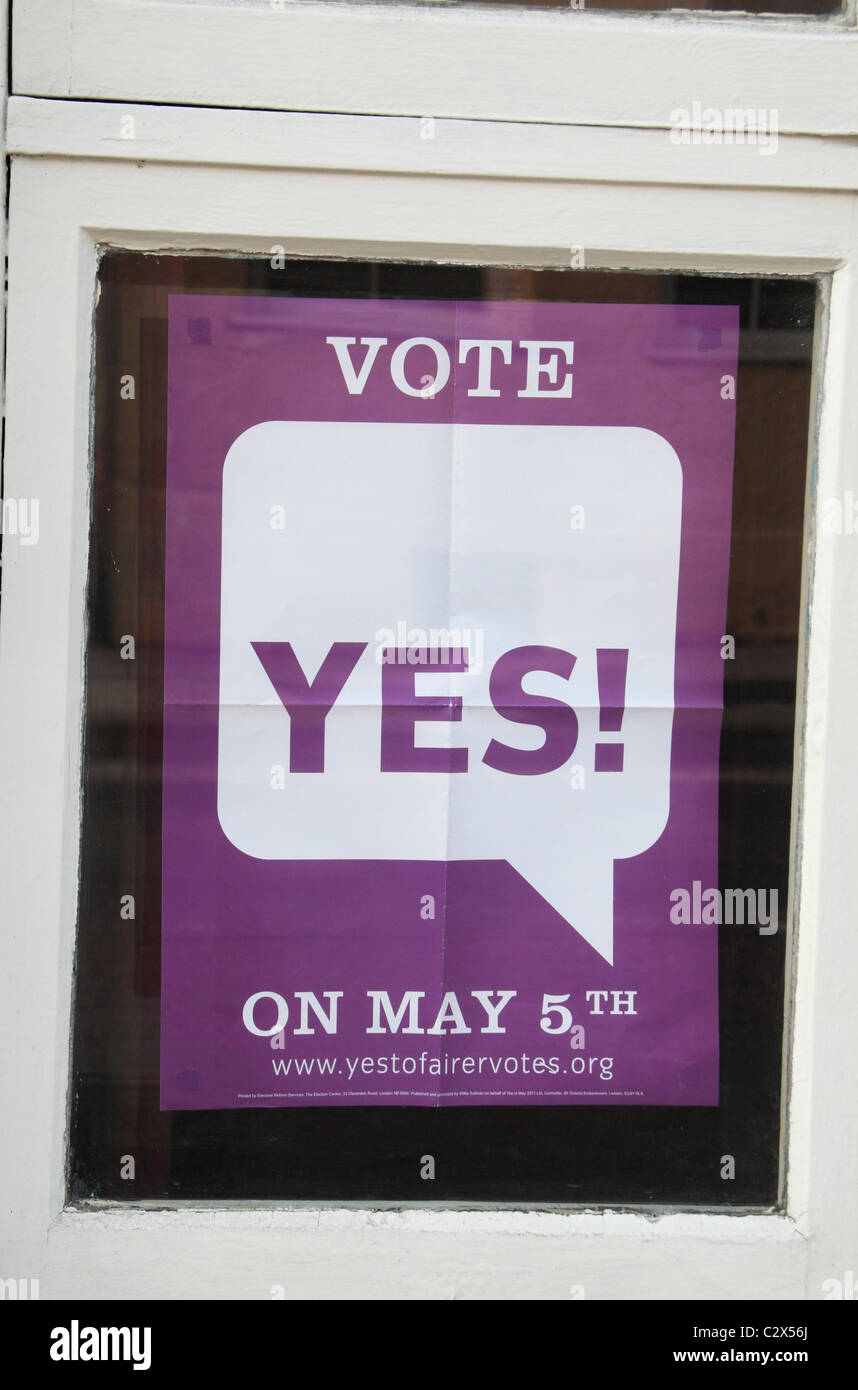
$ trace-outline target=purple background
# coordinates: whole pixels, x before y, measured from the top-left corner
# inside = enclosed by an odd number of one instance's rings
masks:
[[[720,640],[724,630],[730,535],[735,404],[720,398],[721,376],[736,373],[739,310],[733,307],[336,300],[183,295],[170,297],[164,728],[161,1106],[164,1110],[302,1104],[718,1104],[717,928],[671,925],[668,894],[674,887],[717,886],[718,762],[723,684]],[[222,466],[229,447],[245,429],[272,419],[645,426],[669,440],[683,465],[683,508],[669,822],[661,838],[643,855],[615,863],[615,964],[612,968],[504,861],[451,863],[263,861],[238,852],[220,830],[216,808]],[[467,397],[476,375],[476,353],[435,399],[408,398],[393,387],[383,348],[361,396],[348,396],[328,335],[438,338],[454,358],[456,338],[513,339],[512,366],[494,365],[494,384],[507,388],[494,400]],[[389,1057],[400,1056],[554,1057],[566,1069],[572,1057],[614,1057],[613,1077],[507,1073],[435,1078],[403,1075],[274,1079],[271,1059]],[[481,1036],[482,1010],[465,1011],[474,1032],[464,1036],[368,1036],[368,989],[386,989],[395,1003],[406,988],[426,990],[426,1027],[446,990],[517,989],[502,1017],[505,1035]],[[240,1015],[246,997],[266,988],[291,998],[295,990],[341,990],[339,1034],[287,1039],[285,1052],[246,1032]],[[575,340],[572,399],[519,399],[525,360],[516,343],[529,339]],[[574,1020],[587,1028],[586,1050],[571,1053],[567,1037],[544,1035],[538,1024],[543,993],[569,994]],[[590,1018],[584,990],[637,989],[638,1015]],[[434,372],[434,357],[414,348],[406,364],[411,382]],[[419,898],[436,896],[436,921],[419,919]]]

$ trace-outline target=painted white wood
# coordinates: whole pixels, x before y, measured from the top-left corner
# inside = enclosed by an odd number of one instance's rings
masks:
[[[791,1223],[763,1217],[666,1216],[657,1221],[615,1214],[604,1217],[497,1212],[382,1213],[312,1210],[295,1213],[216,1212],[200,1210],[177,1217],[162,1213],[65,1214],[49,1233],[48,1297],[80,1293],[82,1249],[87,1253],[87,1286],[94,1297],[202,1297],[267,1299],[274,1285],[284,1286],[287,1299],[570,1299],[574,1285],[583,1289],[586,1299],[802,1298],[804,1242]],[[167,1266],[177,1245],[178,1224],[185,1253],[178,1270]]]
[[[40,1278],[43,1296],[266,1298],[273,1284],[310,1297],[568,1297],[571,1285],[583,1285],[589,1297],[821,1297],[821,1281],[857,1267],[858,1227],[852,1166],[858,1143],[855,1024],[848,991],[858,972],[850,878],[858,829],[854,692],[858,684],[858,538],[815,535],[809,572],[811,614],[797,852],[800,875],[794,1065],[789,1095],[789,1215],[752,1216],[420,1211],[105,1208],[64,1213],[63,1180],[73,948],[76,916],[89,463],[91,324],[97,246],[223,250],[265,253],[276,242],[297,253],[553,264],[567,263],[570,245],[588,247],[588,265],[833,273],[830,337],[824,361],[818,493],[858,486],[858,328],[856,198],[851,191],[681,186],[656,181],[658,155],[649,160],[651,183],[606,182],[577,174],[529,180],[522,163],[500,171],[491,144],[478,143],[454,177],[437,171],[377,172],[389,148],[368,129],[362,168],[352,130],[352,168],[342,169],[343,130],[338,122],[314,126],[317,167],[247,168],[248,118],[236,115],[235,165],[149,162],[77,151],[74,141],[97,141],[101,116],[68,111],[75,138],[64,151],[38,149],[37,128],[57,142],[55,112],[15,102],[14,139],[29,150],[12,160],[7,485],[10,495],[42,498],[40,544],[5,548],[0,639],[0,913],[7,934],[0,983],[0,1098],[7,1141],[0,1145],[0,1180],[7,1232],[3,1275]],[[212,139],[212,113],[183,113],[177,143],[199,151]],[[594,157],[584,136],[577,157],[585,171]]]
[[[7,1201],[3,1265],[27,1278],[37,1253],[16,1259],[18,1223],[44,1240],[51,1215],[62,1207],[67,1078],[69,1069],[70,991],[76,916],[71,905],[77,890],[83,662],[84,587],[88,544],[88,385],[94,248],[53,214],[48,165],[43,165],[37,177],[43,209],[39,256],[46,279],[38,290],[38,260],[23,256],[15,234],[21,220],[10,216],[7,393],[8,403],[4,466],[6,496],[39,500],[39,541],[29,547],[5,537],[3,561],[3,604],[0,613],[0,756],[0,824],[19,828],[22,838],[14,850],[15,832],[0,837],[5,953],[9,968],[0,973],[0,1108],[4,1116],[3,1172]],[[48,417],[57,423],[62,453],[52,461],[43,454]],[[58,295],[57,276],[66,282]]]
[[[6,140],[8,100],[7,79],[7,63],[0,63],[0,145],[2,145],[4,164],[8,146]],[[0,411],[5,411],[5,387],[4,370],[5,348],[5,321],[6,305],[5,284],[0,289],[2,296],[2,311],[0,311]],[[2,200],[2,217],[0,217],[0,267],[5,267],[7,213],[6,182],[4,178]],[[8,33],[8,0],[0,0],[0,54],[7,53]]]
[[[758,144],[676,145],[667,130],[602,128],[508,122],[438,120],[428,127],[419,118],[365,117],[335,114],[218,110],[128,103],[78,102],[12,97],[9,108],[9,149],[16,154],[278,169],[324,169],[455,176],[467,174],[506,180],[661,184],[727,187],[858,189],[858,142],[780,134],[774,154],[763,153]]]
[[[13,40],[13,90],[18,94],[214,106],[468,118],[590,125],[667,127],[672,109],[693,105],[777,110],[780,130],[812,134],[854,134],[858,107],[858,34],[844,21],[759,20],[681,15],[594,14],[587,10],[535,11],[531,9],[338,4],[331,0],[289,0],[280,11],[265,0],[236,4],[151,0],[16,0]]]
[[[75,0],[51,0],[51,4],[16,4],[15,23],[13,33],[13,62],[12,91],[16,90],[18,78],[19,54],[23,53],[26,59],[19,64],[26,74],[27,90],[50,92],[54,96],[67,96],[69,92],[69,66],[71,49],[72,19]]]
[[[85,220],[103,242],[138,247],[183,247],[208,250],[245,249],[269,256],[272,245],[283,244],[290,254],[345,254],[396,258],[568,264],[570,247],[585,247],[587,266],[738,268],[806,272],[838,265],[848,240],[852,209],[850,195],[774,193],[756,189],[696,189],[691,200],[682,188],[541,181],[528,186],[526,198],[516,180],[421,177],[354,172],[198,167],[191,178],[186,168],[123,162],[52,161],[50,186],[85,190],[99,210],[98,221]],[[47,179],[47,161],[21,160],[20,165]],[[114,186],[123,188],[122,202],[105,196]]]
[[[853,988],[858,975],[858,933],[855,929],[854,862],[858,831],[858,732],[854,693],[858,672],[858,537],[824,532],[819,516],[829,498],[848,505],[849,495],[858,497],[858,286],[858,220],[844,267],[833,278],[828,340],[825,346],[824,389],[818,439],[815,521],[812,538],[810,584],[811,612],[803,754],[801,766],[799,835],[801,876],[789,1135],[788,1207],[805,1230],[827,1234],[808,1243],[808,1294],[818,1299],[825,1279],[843,1279],[847,1270],[858,1270],[858,1187],[854,1178],[858,1124],[858,1033]]]

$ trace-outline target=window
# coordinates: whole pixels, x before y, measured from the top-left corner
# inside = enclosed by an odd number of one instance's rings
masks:
[[[71,1197],[412,1201],[439,1200],[520,1203],[772,1207],[779,1204],[784,985],[804,503],[815,285],[805,280],[520,270],[267,258],[176,257],[107,253],[101,261],[96,336],[96,442],[87,684],[86,783],[75,1033]],[[432,1109],[373,1102],[343,1109],[322,1097],[308,1108],[220,1108],[193,1095],[205,1081],[204,1049],[193,1049],[194,1081],[159,1109],[159,1030],[162,828],[163,647],[168,305],[177,293],[188,296],[190,345],[204,353],[211,340],[210,295],[251,296],[232,312],[234,347],[261,362],[259,345],[278,331],[266,309],[273,300],[388,301],[696,306],[699,324],[684,351],[719,349],[720,334],[706,327],[708,306],[734,306],[740,323],[735,463],[719,777],[718,887],[765,894],[770,918],[722,926],[718,932],[719,1103],[691,1104],[708,1064],[679,1062],[670,1104],[628,1103],[600,1077],[605,1103],[527,1105],[512,1090],[488,1104]],[[654,934],[649,950],[669,953],[685,932],[716,940],[697,914],[684,925],[669,923],[668,881],[661,900],[664,931]],[[176,543],[186,565],[196,517],[220,501],[213,496],[184,495]],[[630,1048],[652,1046],[652,1009],[637,1038],[619,1044],[626,1056],[599,1058],[601,1073],[631,1076]],[[258,414],[305,417],[306,399],[290,400],[287,382]],[[192,967],[192,989],[205,990],[206,956],[219,948],[200,921],[199,981]],[[189,796],[193,780],[206,774],[190,760],[176,772],[172,795]],[[332,952],[348,950],[353,925],[325,919]],[[283,921],[300,912],[301,890],[283,882]],[[194,407],[197,422],[217,404],[198,380]],[[567,1056],[570,1038],[543,1035],[547,1054]],[[565,969],[556,956],[546,990],[561,996]],[[618,923],[631,902],[617,863]],[[183,922],[197,919],[189,886],[177,911]],[[182,575],[191,609],[200,588],[191,568]],[[301,975],[303,946],[294,942],[287,976]],[[432,1155],[437,1171],[431,1187],[420,1172],[422,1156]],[[262,1039],[264,1068],[287,1058]],[[222,945],[221,969],[242,951],[238,940]],[[203,878],[227,884],[206,852]],[[667,381],[685,381],[681,360],[665,368]],[[135,1155],[134,1182],[122,1173],[122,1154]],[[475,926],[463,921],[450,931],[451,945]],[[652,352],[670,360],[670,346],[653,341]],[[203,888],[202,916],[216,909]],[[732,1155],[735,1179],[721,1172]],[[131,637],[134,660],[121,660]],[[216,990],[210,1007],[227,1005]]]

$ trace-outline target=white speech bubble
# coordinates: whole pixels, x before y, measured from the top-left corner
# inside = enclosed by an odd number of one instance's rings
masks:
[[[248,429],[233,443],[224,464],[218,810],[222,830],[239,850],[264,860],[505,860],[609,962],[613,955],[613,860],[640,854],[658,839],[668,819],[682,482],[680,462],[669,443],[650,430],[618,427],[271,422]],[[462,675],[416,667],[415,694],[458,695],[463,700],[462,721],[417,723],[415,746],[468,748],[468,770],[459,773],[381,771],[381,675],[377,634],[397,634],[463,633],[479,669]],[[561,700],[576,710],[579,743],[563,767],[535,775],[517,775],[488,766],[482,757],[491,739],[517,749],[539,749],[544,730],[505,719],[491,704],[488,681],[500,655],[522,646],[548,646],[577,657],[569,679],[538,670],[523,678],[523,690]],[[306,678],[312,682],[334,641],[367,644],[325,721],[324,772],[290,771],[290,718],[251,643],[290,643]],[[625,709],[620,732],[600,732],[596,649],[628,649]],[[623,771],[594,771],[595,744],[623,743]]]

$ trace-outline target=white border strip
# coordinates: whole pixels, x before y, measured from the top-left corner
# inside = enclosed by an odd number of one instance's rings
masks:
[[[379,4],[371,5],[292,0],[280,10],[261,0],[254,4],[185,3],[172,0],[15,0],[12,90],[21,95],[232,107],[595,125],[667,127],[672,109],[693,104],[776,110],[781,131],[823,135],[855,133],[858,35],[845,15],[832,20],[593,13],[589,11]]]

